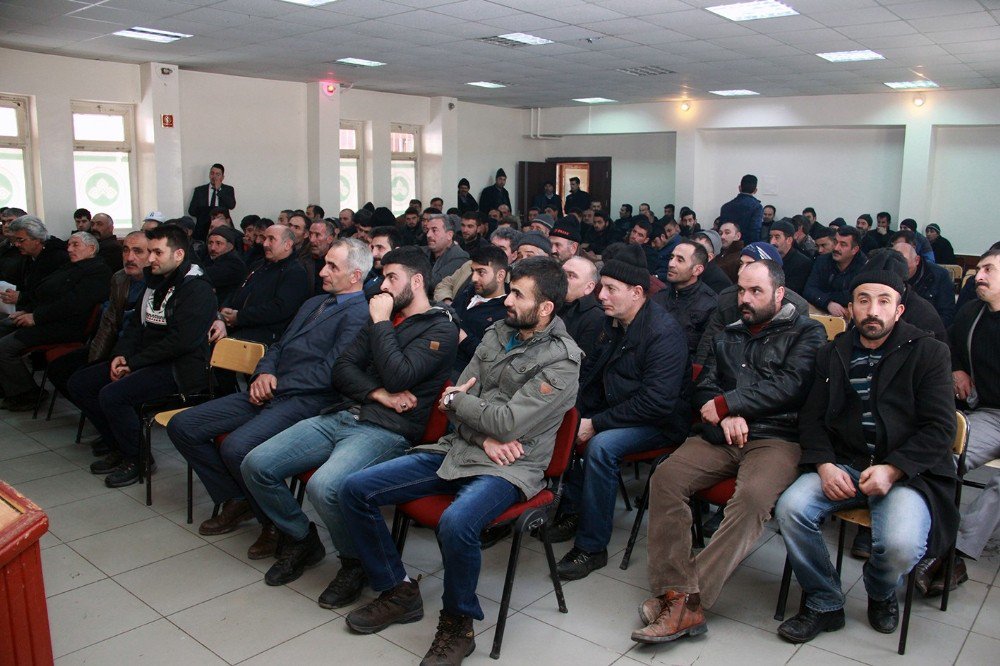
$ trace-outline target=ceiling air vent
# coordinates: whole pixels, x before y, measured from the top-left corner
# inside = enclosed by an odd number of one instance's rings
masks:
[[[509,48],[518,48],[528,46],[528,44],[498,36],[478,38],[474,41],[479,41],[488,44]]]
[[[676,71],[657,66],[635,66],[637,67],[620,68],[616,71],[639,77],[664,75],[667,74],[676,74]]]

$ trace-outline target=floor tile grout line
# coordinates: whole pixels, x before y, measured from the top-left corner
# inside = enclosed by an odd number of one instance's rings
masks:
[[[222,659],[232,666],[242,663],[259,656],[269,651],[277,648],[285,644],[310,632],[325,626],[332,622],[337,618],[334,618],[315,626],[285,640],[270,646],[263,650],[237,662],[229,662],[228,660]]]
[[[148,626],[165,618],[158,615],[158,617],[148,622],[136,626],[129,629],[107,637],[93,643],[84,646],[62,655],[55,656],[55,660],[62,659],[105,642],[116,638],[141,628]]]

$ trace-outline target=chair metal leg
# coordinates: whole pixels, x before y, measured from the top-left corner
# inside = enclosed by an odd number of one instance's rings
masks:
[[[304,502],[306,490],[306,483],[304,483],[300,480],[296,479],[297,487],[295,496],[298,503],[301,507]]]
[[[847,521],[841,520],[839,530],[836,569],[838,575],[842,573],[842,565],[846,532]]]
[[[691,498],[690,505],[695,533],[695,547],[701,549],[705,548],[702,514],[704,507],[704,502],[695,498]]]
[[[499,658],[511,596],[513,583],[518,561],[523,532],[515,528],[511,547],[511,551],[508,563],[497,624],[490,656],[494,659]],[[539,529],[543,531],[545,527],[543,522]],[[558,581],[557,575],[554,580]]]
[[[626,511],[631,513],[632,507],[624,481],[621,471],[619,471],[618,477],[618,481],[620,492],[625,504]]]
[[[787,605],[787,600],[789,593],[792,573],[792,569],[790,559],[786,556],[780,588],[778,602],[775,613],[774,619],[778,621],[783,621],[785,617],[785,613]]]
[[[401,556],[403,551],[411,522],[410,518],[402,513],[395,541],[398,554]]]
[[[637,539],[645,513],[648,507],[651,479],[657,467],[657,461],[654,461],[647,477],[643,493],[637,502],[637,511],[630,535],[620,566],[620,570],[626,570],[629,564],[631,555]]]
[[[953,545],[948,552],[945,563],[944,581],[946,581],[942,594],[942,599],[940,607],[941,611],[947,611],[950,592],[950,583],[953,573],[956,554],[955,546]]]
[[[144,477],[146,485],[146,505],[151,507],[152,501],[152,491],[151,472],[152,464],[151,441],[152,424],[151,417],[144,420],[144,459],[140,461],[143,469],[141,473],[141,478]]]
[[[47,366],[43,371],[41,382],[36,399],[32,417],[32,419],[37,419],[42,402],[42,392],[44,389],[47,379]]]
[[[45,420],[50,421],[51,419],[58,392],[54,386],[51,396]]]
[[[187,468],[187,524],[193,524],[193,471],[192,466],[188,463]]]
[[[898,651],[898,655],[904,655],[907,639],[909,623],[912,605],[913,593],[915,585],[915,572],[911,570],[907,577],[906,589],[904,607],[900,630],[900,637]]]
[[[82,434],[86,419],[85,413],[81,411],[75,441],[76,444],[80,444],[82,439]]]

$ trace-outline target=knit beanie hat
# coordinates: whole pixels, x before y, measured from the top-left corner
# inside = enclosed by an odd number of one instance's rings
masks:
[[[463,185],[467,187],[471,187],[470,182],[465,178],[461,178],[459,182],[458,181],[458,186],[459,188],[463,186]]]
[[[795,230],[794,224],[787,218],[783,218],[772,223],[769,231],[777,231],[782,232],[785,236],[790,237],[794,236]]]
[[[378,207],[375,210],[370,219],[371,226],[394,226],[396,223],[396,217],[388,207]]]
[[[887,271],[895,273],[905,283],[909,276],[909,268],[906,260],[900,252],[891,248],[879,248],[868,253],[868,260],[864,266],[859,272],[859,275],[871,272]]]
[[[499,168],[497,169],[495,177],[498,178],[502,177],[506,178],[506,174],[503,168]]]
[[[550,230],[554,228],[555,223],[551,216],[546,213],[542,213],[537,215],[531,222],[538,222],[543,224],[550,229]]]
[[[927,230],[931,230],[935,231],[939,236],[941,234],[941,230],[940,226],[936,223],[931,223],[926,226],[925,231]]]
[[[756,261],[761,260],[770,260],[776,262],[779,266],[783,266],[783,261],[781,256],[776,247],[766,242],[758,241],[745,246],[741,253],[741,256],[748,256],[752,258]]]
[[[888,270],[875,270],[871,271],[864,271],[858,274],[852,281],[849,289],[853,293],[858,286],[865,284],[881,284],[890,287],[902,296],[904,295],[905,287],[905,283],[895,272]]]
[[[559,237],[564,238],[572,242],[580,243],[582,239],[579,224],[571,217],[561,217],[550,232],[550,237]],[[536,220],[541,216],[536,216]]]
[[[547,237],[536,231],[529,231],[522,234],[517,246],[528,245],[537,247],[544,251],[546,255],[550,255],[552,251],[551,243]]]
[[[718,232],[712,229],[697,231],[692,238],[696,239],[702,237],[708,239],[713,249],[713,254],[719,255],[722,250],[721,236]]]
[[[640,245],[623,245],[620,249],[616,249],[612,258],[607,259],[607,249],[604,256],[605,261],[601,271],[601,275],[615,279],[630,285],[641,286],[643,290],[648,292],[650,285],[650,276],[644,250]]]
[[[221,237],[235,247],[236,243],[236,235],[234,230],[227,226],[218,226],[209,232],[207,236],[219,236]]]

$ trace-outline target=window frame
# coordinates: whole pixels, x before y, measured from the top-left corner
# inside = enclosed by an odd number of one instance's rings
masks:
[[[340,159],[357,159],[357,193],[358,207],[362,206],[362,201],[366,198],[365,194],[366,178],[365,140],[364,121],[340,120],[340,130],[353,130],[355,134],[355,148],[351,150],[340,148]],[[340,201],[339,205],[343,208],[344,204]]]
[[[421,186],[421,136],[422,126],[399,123],[390,123],[390,135],[389,139],[390,149],[390,190],[392,179],[392,163],[396,161],[412,161],[414,165],[414,181],[412,198],[420,198]],[[395,133],[408,133],[414,136],[413,152],[398,152],[392,151],[392,140],[391,135]]]
[[[0,136],[0,148],[21,149],[23,158],[25,187],[25,208],[30,214],[36,210],[35,197],[34,177],[37,163],[32,140],[30,105],[32,100],[27,96],[5,93],[0,93],[0,106],[7,108],[14,108],[17,121],[18,133],[17,137]]]
[[[113,103],[78,100],[71,100],[70,119],[70,129],[73,136],[72,147],[73,153],[80,152],[97,152],[124,153],[128,155],[131,215],[134,229],[138,216],[138,175],[137,155],[135,143],[136,134],[135,125],[135,107],[131,104]],[[73,126],[73,118],[74,114],[103,115],[114,115],[123,117],[124,136],[122,141],[77,140]],[[76,183],[76,174],[74,169],[74,187]]]

